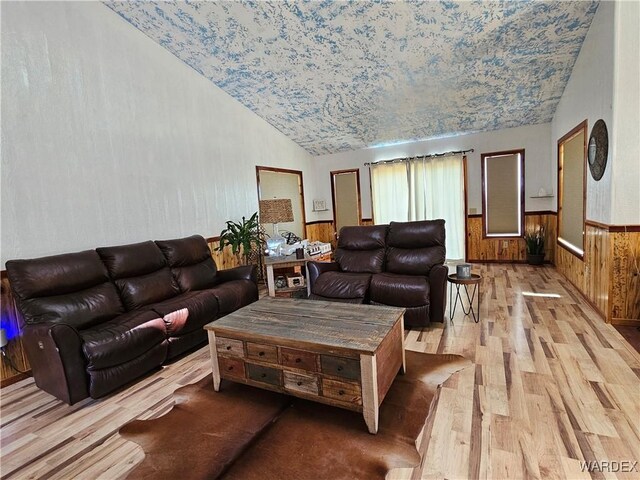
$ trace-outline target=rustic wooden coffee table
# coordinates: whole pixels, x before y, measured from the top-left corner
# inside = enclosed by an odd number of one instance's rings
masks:
[[[405,371],[403,308],[351,304],[299,299],[279,299],[266,297],[205,326],[209,337],[214,388],[218,392],[221,378],[287,394],[363,413],[369,432],[378,433],[378,409],[399,370]]]

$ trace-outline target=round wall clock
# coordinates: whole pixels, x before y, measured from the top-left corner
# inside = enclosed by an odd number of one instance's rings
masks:
[[[595,181],[599,181],[602,177],[606,168],[608,153],[608,132],[605,122],[600,118],[593,126],[589,140],[587,157],[591,174]]]

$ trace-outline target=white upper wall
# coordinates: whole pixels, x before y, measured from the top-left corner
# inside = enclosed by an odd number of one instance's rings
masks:
[[[600,3],[573,69],[571,76],[556,110],[552,123],[553,163],[557,166],[557,141],[584,120],[588,121],[587,138],[593,126],[598,119],[604,119],[609,132],[609,162],[601,180],[596,182],[587,170],[587,195],[586,218],[607,224],[612,222],[612,157],[614,157],[612,135],[616,128],[613,119],[613,97],[614,85],[613,80],[614,58],[614,2],[604,1]],[[554,184],[557,180],[557,170],[554,170]]]
[[[525,211],[551,210],[555,206],[554,198],[532,198],[542,187],[548,192],[556,193],[556,188],[549,146],[551,142],[551,124],[541,124],[433,140],[413,142],[384,147],[365,149],[315,157],[315,165],[318,199],[326,199],[329,211],[316,214],[317,219],[331,220],[331,194],[330,171],[343,169],[360,168],[362,212],[364,218],[371,218],[371,199],[369,169],[364,163],[396,158],[461,150],[475,149],[467,155],[468,213],[482,213],[481,154],[525,148]]]
[[[237,220],[258,210],[255,165],[303,169],[308,206],[315,190],[309,154],[293,142],[100,3],[66,2],[2,2],[2,101],[1,260],[32,257],[153,239],[175,238],[192,234],[217,235],[227,219]]]
[[[640,225],[640,32],[640,2],[636,1],[616,2],[615,11],[615,40],[614,105],[613,160],[612,202],[611,223],[620,225],[629,224]]]

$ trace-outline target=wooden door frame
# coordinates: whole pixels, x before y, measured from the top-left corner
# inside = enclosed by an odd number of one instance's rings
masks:
[[[587,163],[588,127],[588,120],[586,119],[572,129],[558,140],[557,145],[557,189],[558,195],[557,204],[556,247],[561,247],[584,262],[586,243],[586,204],[587,200],[586,195]],[[561,146],[568,141],[580,133],[583,132],[583,216],[582,255],[560,242],[560,227],[562,215],[563,191],[561,178],[562,170],[560,154]]]
[[[278,173],[284,173],[298,175],[300,184],[300,193],[302,201],[302,218],[303,238],[307,239],[307,230],[306,219],[304,190],[303,173],[302,171],[296,170],[272,167],[264,166],[258,166],[257,164],[256,169],[257,197],[259,202],[261,198],[260,177],[260,171],[268,171]]]
[[[525,216],[526,212],[525,199],[525,148],[517,149],[504,151],[485,153],[481,153],[481,167],[482,189],[481,193],[482,197],[482,239],[513,239],[524,238],[525,234]],[[508,155],[520,155],[520,193],[520,235],[487,235],[488,221],[487,210],[485,196],[486,187],[485,170],[486,157],[505,156]]]
[[[334,234],[337,235],[337,220],[336,203],[335,184],[334,179],[335,175],[350,173],[356,173],[357,206],[358,214],[358,224],[361,225],[362,221],[361,195],[359,169],[355,168],[356,169],[349,169],[330,171],[330,178],[332,199],[333,221],[333,226]]]

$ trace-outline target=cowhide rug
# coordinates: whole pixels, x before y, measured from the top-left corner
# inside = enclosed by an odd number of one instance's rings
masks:
[[[144,459],[129,475],[129,479],[155,478],[264,480],[331,479],[383,479],[391,469],[417,466],[420,462],[416,442],[430,412],[430,407],[438,387],[454,373],[470,365],[469,361],[458,355],[436,355],[406,351],[407,374],[397,376],[380,408],[378,435],[369,434],[361,414],[229,382],[223,381],[220,393],[213,392],[212,379],[208,376],[196,384],[184,387],[175,392],[175,406],[169,413],[157,419],[131,422],[120,429],[121,436],[140,445],[146,454]]]

